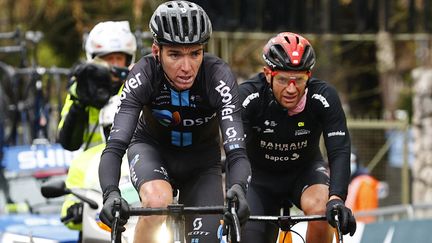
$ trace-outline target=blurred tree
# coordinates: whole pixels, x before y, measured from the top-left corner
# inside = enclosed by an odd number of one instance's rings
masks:
[[[148,30],[148,20],[152,12],[162,0],[128,0],[124,1],[110,0],[90,1],[78,0],[0,0],[0,32],[12,31],[18,26],[24,30],[38,30],[44,32],[44,38],[41,40],[44,47],[44,59],[39,60],[41,65],[49,66],[54,64],[58,66],[70,66],[79,59],[83,52],[82,46],[83,38],[83,34],[90,30],[97,22],[111,20],[126,20],[130,21],[132,29],[139,27],[144,30]],[[51,58],[50,55],[56,55]],[[53,50],[46,50],[50,48]]]

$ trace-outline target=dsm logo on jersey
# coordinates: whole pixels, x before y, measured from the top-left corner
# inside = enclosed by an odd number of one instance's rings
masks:
[[[173,113],[167,110],[153,110],[153,114],[154,116],[159,122],[161,124],[164,126],[168,127],[172,127],[177,125],[180,124],[181,120],[180,113],[176,111],[174,112]]]

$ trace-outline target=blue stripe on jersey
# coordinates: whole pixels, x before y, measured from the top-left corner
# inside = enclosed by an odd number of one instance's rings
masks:
[[[171,131],[171,142],[172,144],[177,146],[181,146],[181,133],[176,131]]]
[[[188,146],[192,144],[192,133],[190,132],[186,132],[184,133],[183,134],[183,146]]]
[[[180,92],[178,92],[172,89],[171,90],[171,101],[172,105],[177,106],[189,106],[189,90],[184,91]],[[180,97],[179,98],[179,93],[180,93]]]
[[[183,133],[181,132],[175,131],[171,131],[171,141],[173,145],[181,147],[186,146],[188,146],[192,144],[192,133],[188,132]]]

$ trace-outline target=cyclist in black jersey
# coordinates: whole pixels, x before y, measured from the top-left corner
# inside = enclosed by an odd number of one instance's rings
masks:
[[[99,217],[104,223],[111,225],[113,219],[112,210],[114,200],[120,198],[122,205],[122,224],[128,218],[126,202],[121,198],[118,187],[121,159],[127,148],[132,182],[139,193],[143,207],[165,207],[172,202],[174,187],[180,190],[179,202],[187,206],[200,206],[223,205],[222,172],[219,129],[221,130],[223,146],[226,154],[227,196],[239,199],[237,212],[242,223],[250,216],[245,194],[250,176],[250,165],[246,153],[241,116],[241,107],[236,80],[228,65],[218,58],[204,53],[203,49],[212,32],[210,20],[204,10],[194,3],[183,1],[169,1],[161,4],[152,15],[149,26],[154,38],[151,54],[142,58],[131,70],[120,95],[121,103],[117,111],[106,148],[101,157],[99,176],[104,198],[104,206]],[[221,216],[197,215],[192,217],[186,217],[186,231],[189,242],[218,242],[217,233]],[[146,216],[139,219],[135,232],[135,242],[154,242],[154,234],[165,218],[161,216]]]
[[[264,71],[240,85],[239,91],[243,107],[242,117],[245,131],[248,156],[250,158],[253,176],[247,196],[252,215],[278,215],[284,202],[289,201],[295,205],[307,215],[326,214],[330,224],[335,226],[335,222],[330,213],[333,206],[337,208],[342,225],[342,232],[353,234],[356,228],[355,220],[350,210],[344,206],[350,175],[350,139],[343,110],[336,90],[326,82],[311,77],[311,70],[316,62],[313,48],[305,38],[295,33],[283,32],[270,39],[263,50],[263,57],[266,63]],[[272,225],[264,225],[258,222],[249,222],[243,230],[243,241],[248,242],[276,242],[278,228]],[[330,237],[327,222],[309,222],[307,234],[307,242],[323,242]],[[329,169],[323,158],[319,145],[321,135],[323,135],[328,156]]]

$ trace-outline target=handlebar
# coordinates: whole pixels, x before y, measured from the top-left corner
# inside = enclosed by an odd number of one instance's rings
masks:
[[[282,216],[255,216],[253,215],[249,217],[249,221],[261,221],[272,222],[277,224],[281,230],[286,231],[290,230],[294,225],[301,222],[316,221],[325,221],[327,216],[323,215],[304,215]]]
[[[290,231],[292,227],[296,224],[301,222],[318,221],[326,221],[327,219],[325,215],[304,215],[282,216],[263,216],[253,215],[249,217],[249,221],[258,221],[271,222],[277,224],[279,228],[283,231]],[[337,234],[337,242],[341,243],[343,242],[343,238],[340,227],[339,219],[338,214],[336,209],[335,217]]]
[[[222,214],[226,212],[227,208],[223,206],[212,206],[190,207],[186,207],[182,204],[171,204],[164,208],[153,208],[133,207],[129,208],[129,216],[139,216],[162,215],[171,215],[182,214],[186,215],[191,214]]]
[[[171,204],[164,208],[155,208],[133,207],[129,207],[129,216],[139,216],[162,215],[175,216],[195,214],[220,214],[222,215],[228,212],[232,215],[233,221],[232,225],[223,225],[228,228],[228,232],[233,232],[234,234],[230,237],[235,237],[233,242],[240,242],[240,222],[234,208],[229,206],[206,206],[190,207],[186,207],[182,204]],[[120,199],[116,199],[114,203],[114,220],[112,225],[111,238],[111,243],[115,243],[120,242],[121,235],[119,222],[120,218],[120,211],[121,205]]]

